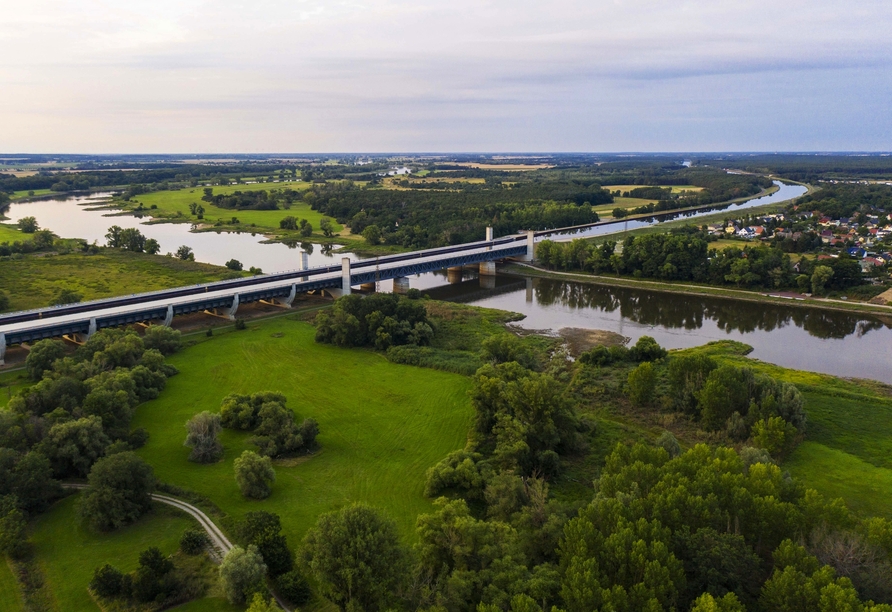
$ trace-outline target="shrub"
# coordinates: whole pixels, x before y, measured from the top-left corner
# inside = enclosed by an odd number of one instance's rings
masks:
[[[650,405],[653,401],[656,389],[656,375],[654,371],[653,366],[650,362],[643,362],[628,375],[628,392],[633,405],[640,407]]]
[[[152,468],[132,452],[122,452],[98,460],[91,469],[88,480],[90,486],[82,495],[79,506],[79,512],[94,528],[105,531],[117,528],[134,521],[151,509],[151,493],[156,485]]]
[[[667,355],[667,351],[658,344],[655,339],[649,336],[641,336],[634,346],[629,349],[629,357],[632,361],[641,362],[653,362],[663,358]]]
[[[208,535],[204,530],[198,529],[187,529],[183,534],[180,540],[180,548],[186,555],[196,555],[201,553],[210,543],[210,539]]]
[[[219,415],[204,411],[195,415],[186,423],[187,435],[184,445],[192,449],[188,460],[200,463],[212,463],[218,461],[223,455],[223,448],[218,439],[218,435],[221,429],[221,420]]]
[[[101,567],[96,569],[89,585],[90,589],[99,596],[105,598],[115,598],[122,595],[122,587],[124,583],[124,574],[109,564],[106,564]]]
[[[65,356],[65,346],[61,341],[52,339],[37,341],[31,348],[26,358],[26,368],[31,379],[35,381],[40,381],[45,372],[51,369],[55,361]]]
[[[153,349],[157,350],[166,356],[179,351],[182,347],[181,333],[177,330],[164,326],[155,325],[150,327],[146,330],[142,340],[146,349]]]

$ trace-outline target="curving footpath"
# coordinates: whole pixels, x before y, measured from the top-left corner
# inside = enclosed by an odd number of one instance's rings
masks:
[[[166,495],[153,493],[151,496],[153,500],[176,508],[188,514],[197,520],[199,524],[212,540],[212,558],[219,563],[228,552],[234,547],[225,535],[202,510],[186,502]],[[63,488],[84,490],[90,487],[86,484],[72,483],[62,483]],[[286,612],[290,612],[290,610],[276,593],[271,591],[278,605]]]

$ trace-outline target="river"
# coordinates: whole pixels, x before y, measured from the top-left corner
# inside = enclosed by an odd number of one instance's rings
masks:
[[[721,339],[739,340],[754,347],[752,357],[783,366],[843,376],[855,376],[892,383],[892,316],[885,318],[842,312],[685,295],[509,275],[479,280],[475,272],[466,271],[462,282],[450,285],[444,271],[411,277],[410,285],[440,299],[452,299],[487,307],[520,312],[527,317],[517,324],[526,329],[557,331],[565,326],[610,330],[635,340],[643,335],[650,335],[667,348],[688,348]],[[108,193],[12,204],[6,214],[15,221],[25,216],[35,216],[40,225],[64,237],[76,237],[103,243],[108,226],[137,227],[148,237],[157,239],[166,253],[183,244],[193,247],[197,260],[221,265],[231,258],[271,273],[299,268],[299,250],[280,244],[261,244],[262,235],[207,232],[192,233],[188,224],[146,224],[132,216],[108,216],[110,211],[89,209],[107,199]],[[804,194],[805,187],[781,184],[777,193],[733,206],[734,211],[786,200]],[[330,265],[344,254],[333,254],[315,244],[309,265]],[[607,227],[616,232],[622,225],[591,227],[571,237],[602,235]],[[380,282],[380,291],[392,291],[392,281]],[[629,230],[649,223],[642,221],[629,221]],[[714,211],[687,215],[692,219]]]

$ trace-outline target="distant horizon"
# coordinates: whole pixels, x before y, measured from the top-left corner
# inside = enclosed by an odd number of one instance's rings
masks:
[[[319,0],[261,0],[248,6],[233,0],[158,0],[149,4],[115,0],[68,3],[36,0],[7,7],[0,22],[0,126],[0,151],[178,152],[353,151],[740,151],[887,151],[892,138],[892,2],[872,0],[843,4],[829,0],[795,3],[719,0],[594,2],[559,0],[546,4],[493,1]]]
[[[810,156],[882,157],[892,156],[892,149],[887,150],[853,150],[823,151],[792,150],[786,151],[735,151],[731,150],[699,151],[491,151],[340,151],[240,152],[236,151],[216,152],[197,152],[193,153],[171,152],[53,152],[0,152],[0,162],[15,161],[15,156],[35,157],[39,156],[52,157],[68,156],[73,157],[150,157],[209,158],[242,157],[288,157],[355,156],[378,157],[413,156],[419,157],[430,156],[463,156],[504,157],[509,159],[534,158],[557,156],[611,156],[615,157],[636,156],[769,156],[777,155]]]

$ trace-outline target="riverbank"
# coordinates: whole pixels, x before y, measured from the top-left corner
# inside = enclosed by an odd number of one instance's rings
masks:
[[[563,272],[547,270],[527,263],[516,262],[500,268],[508,273],[560,280],[569,280],[590,284],[635,288],[659,292],[694,295],[704,297],[713,297],[734,300],[816,309],[831,310],[883,316],[892,316],[892,306],[813,297],[791,298],[769,293],[674,282],[674,283],[613,276],[596,275],[578,272]]]

